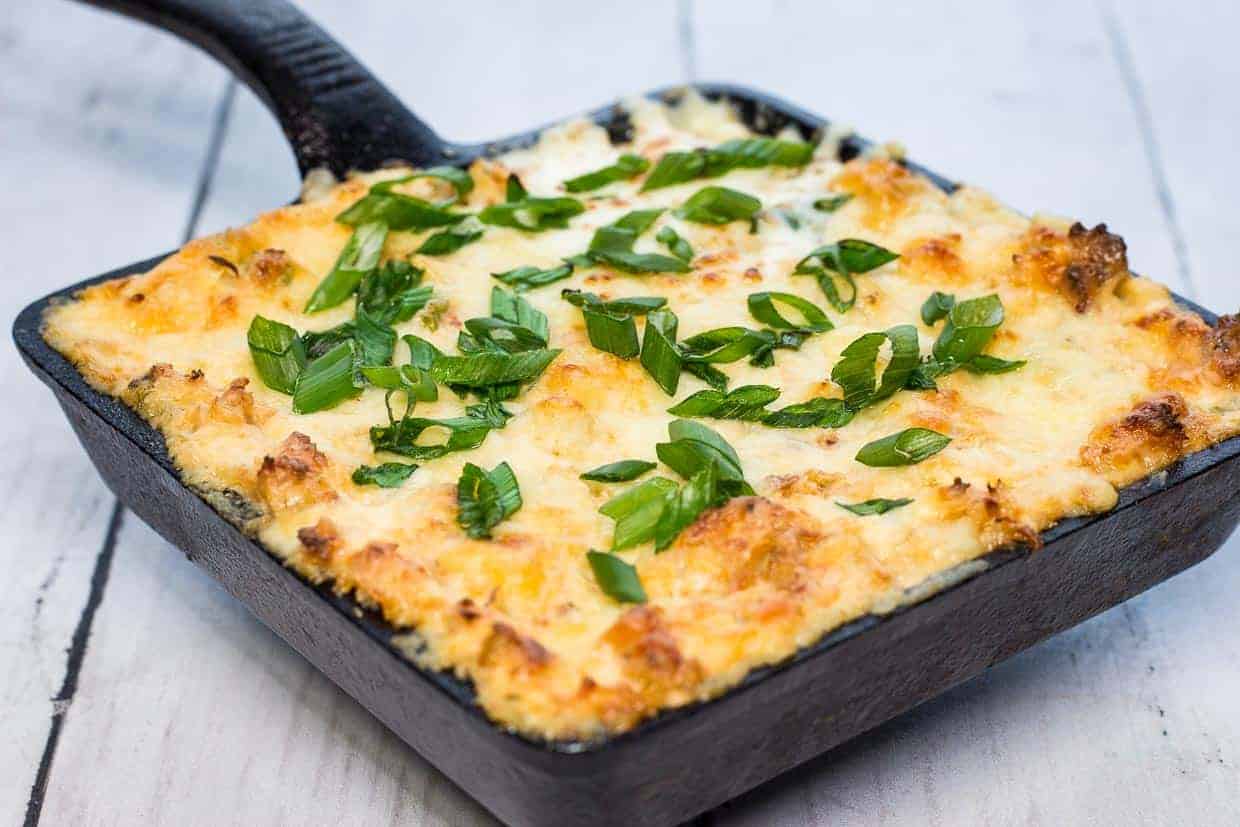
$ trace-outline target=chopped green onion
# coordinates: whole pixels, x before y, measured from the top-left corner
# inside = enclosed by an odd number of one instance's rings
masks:
[[[466,219],[469,214],[451,212],[443,205],[433,204],[422,199],[383,190],[384,181],[372,187],[371,192],[335,218],[337,222],[356,227],[375,222],[384,224],[389,230],[417,232],[455,224]]]
[[[877,498],[851,504],[836,501],[836,505],[858,516],[879,515],[884,514],[891,510],[905,506],[913,502],[911,498],[888,499],[884,498]]]
[[[638,574],[636,568],[613,554],[591,550],[586,553],[588,561],[599,587],[605,594],[619,602],[642,604],[648,600]]]
[[[707,417],[719,419],[733,419],[749,421],[760,421],[770,413],[764,407],[779,397],[780,391],[773,387],[762,385],[746,385],[726,393],[714,389],[698,391],[668,410],[672,415],[684,417]]]
[[[691,262],[694,256],[693,247],[670,226],[664,226],[656,235],[656,241],[666,246],[674,256],[687,264]]]
[[[456,201],[461,201],[474,189],[474,182],[467,170],[446,166],[436,166],[408,176],[378,183],[372,187],[371,192],[378,193],[390,193],[395,186],[422,178],[435,178],[445,181],[451,185],[456,192]]]
[[[696,472],[679,490],[675,497],[669,497],[656,525],[654,534],[655,552],[663,551],[671,545],[682,530],[690,525],[708,508],[716,504],[719,498],[718,485],[718,466],[710,462]]]
[[[510,175],[507,184],[507,201],[503,204],[487,206],[477,217],[484,224],[502,226],[529,232],[541,232],[552,229],[561,229],[568,226],[568,219],[585,211],[581,201],[568,197],[548,198],[531,197],[515,175]]]
[[[839,428],[849,423],[855,416],[855,411],[847,406],[843,399],[816,397],[805,402],[793,404],[769,413],[761,420],[764,425],[777,428]]]
[[[452,452],[467,450],[478,447],[492,430],[503,428],[511,415],[499,404],[490,401],[466,407],[464,416],[442,419],[433,419],[407,416],[386,426],[375,426],[370,429],[370,439],[375,449],[392,452],[420,460],[434,459]],[[447,430],[447,437],[439,443],[429,443],[420,439],[424,433],[433,429]]]
[[[595,231],[587,252],[578,257],[588,264],[606,264],[627,272],[635,273],[664,272],[685,272],[689,269],[686,263],[680,259],[654,253],[637,253],[633,248],[639,236],[650,227],[663,211],[659,208],[629,212],[612,224],[601,227]]]
[[[650,313],[647,317],[640,357],[641,364],[665,393],[672,396],[676,393],[682,366],[682,359],[676,343],[678,320],[675,314],[669,310],[658,310]]]
[[[356,396],[362,391],[355,374],[355,365],[358,357],[355,343],[350,340],[339,344],[327,353],[307,365],[298,377],[293,395],[293,411],[301,415],[327,409]]]
[[[582,311],[589,340],[596,349],[613,354],[623,359],[633,359],[640,351],[634,318],[630,315],[617,315],[585,306]]]
[[[430,368],[431,376],[441,384],[456,385],[474,389],[515,382],[528,382],[538,377],[561,351],[557,349],[539,349],[515,353],[487,351],[461,356],[442,356],[435,359]]]
[[[709,186],[700,190],[692,196],[676,211],[676,215],[686,220],[698,223],[718,225],[740,220],[750,221],[761,208],[760,200],[744,193],[720,186]]]
[[[855,458],[860,463],[873,467],[892,467],[916,464],[939,452],[951,442],[951,438],[935,431],[923,428],[909,428],[866,444],[860,449]]]
[[[501,273],[492,273],[492,276],[517,291],[525,291],[549,284],[570,277],[574,269],[573,264],[566,264],[548,269],[541,269],[531,266],[523,266]]]
[[[388,232],[387,224],[376,221],[357,226],[338,258],[332,270],[318,285],[307,302],[303,312],[314,313],[336,306],[353,294],[364,277],[377,267]]]
[[[639,296],[627,297],[605,301],[593,293],[570,289],[564,289],[561,293],[561,298],[579,308],[589,307],[613,314],[642,315],[663,307],[666,303],[666,299],[662,297]]]
[[[651,164],[645,158],[631,154],[624,154],[612,165],[575,177],[564,182],[565,190],[575,193],[595,190],[612,183],[633,178],[647,170]]]
[[[996,374],[1008,372],[1018,369],[1026,364],[1026,360],[1007,360],[985,354],[978,354],[963,365],[964,369],[974,374]]]
[[[815,200],[812,205],[815,210],[831,213],[837,210],[852,199],[854,197],[852,193],[843,193],[831,196]]]
[[[844,390],[844,401],[849,408],[857,410],[886,398],[903,388],[918,366],[919,346],[916,328],[911,325],[898,325],[886,331],[865,334],[852,342],[842,351],[840,359],[832,370],[831,378]],[[877,383],[876,371],[880,347],[889,340],[892,347],[891,358],[883,372],[881,383]]]
[[[549,327],[547,317],[525,299],[516,293],[509,293],[496,286],[491,289],[490,305],[492,316],[521,326],[532,332],[545,343],[549,340]]]
[[[1004,309],[996,293],[985,296],[955,303],[946,316],[946,322],[933,348],[933,356],[940,362],[962,364],[967,362],[982,351],[990,341],[1004,317]]]
[[[306,366],[307,358],[304,345],[294,329],[287,325],[256,315],[252,321],[247,334],[249,348],[257,373],[267,387],[286,394],[294,394],[298,377]]]
[[[365,365],[386,365],[391,361],[397,337],[395,331],[389,326],[371,317],[360,305],[356,311],[354,326],[354,338],[357,343],[361,362]]]
[[[434,234],[429,237],[419,246],[415,252],[422,255],[435,256],[449,255],[469,244],[477,241],[483,237],[484,232],[477,224],[463,223]]]
[[[376,485],[383,488],[396,488],[403,484],[419,466],[414,464],[395,462],[389,462],[374,466],[361,465],[352,473],[352,481],[358,485]]]
[[[384,325],[407,321],[430,300],[433,289],[430,285],[420,286],[424,273],[422,269],[412,266],[408,261],[390,260],[381,267],[365,276],[357,288],[358,306]]]
[[[683,183],[701,178],[717,177],[737,168],[755,168],[772,165],[790,167],[804,166],[813,157],[814,145],[809,143],[768,138],[732,139],[712,149],[669,152],[663,156],[642,187],[642,192]]]
[[[753,489],[744,479],[739,458],[733,448],[713,429],[691,420],[677,419],[668,425],[670,441],[656,444],[656,452],[660,460],[683,478],[690,479],[706,465],[713,463],[718,466],[719,489],[729,496],[753,495]]]
[[[629,489],[614,497],[600,507],[599,512],[615,521],[612,549],[617,551],[633,547],[652,539],[658,522],[667,501],[677,490],[677,483],[664,477],[655,477]]]
[[[761,292],[752,294],[748,298],[748,306],[751,316],[775,329],[801,329],[817,332],[829,331],[834,327],[824,312],[810,301],[794,294],[782,292]],[[795,324],[782,315],[775,307],[775,301],[788,306],[800,312],[804,320],[802,324]]]
[[[933,325],[939,320],[946,317],[955,304],[955,296],[935,290],[921,306],[920,315],[924,323],[929,326]]]
[[[603,465],[581,474],[580,479],[599,482],[626,482],[637,478],[655,467],[656,463],[640,460],[623,460]]]
[[[897,254],[877,245],[858,239],[844,239],[838,242],[817,248],[799,262],[792,275],[811,275],[815,277],[832,307],[838,312],[847,312],[856,302],[856,285],[852,276],[868,272],[898,258]],[[841,297],[835,282],[838,276],[851,289],[848,298]]]
[[[465,463],[458,484],[457,496],[458,504],[458,522],[472,539],[490,539],[490,530],[521,508],[522,500],[517,480],[510,466],[505,461],[489,472],[471,463]]]

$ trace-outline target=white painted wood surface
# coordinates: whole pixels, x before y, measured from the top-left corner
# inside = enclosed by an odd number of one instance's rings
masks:
[[[319,2],[305,5],[444,135],[465,140],[499,136],[645,88],[698,76],[760,86],[881,139],[898,138],[926,165],[984,186],[1018,207],[1107,221],[1129,241],[1133,266],[1222,311],[1240,305],[1228,249],[1240,169],[1232,147],[1240,111],[1234,91],[1240,66],[1229,39],[1240,13],[1225,4],[967,2],[941,7],[809,2],[449,4]],[[1240,608],[1240,540],[1200,566],[704,818],[719,825],[1240,823]],[[150,530],[131,517],[122,522],[71,703],[67,705],[39,816],[44,824],[490,824],[491,818],[278,640]],[[0,230],[12,270],[0,293],[11,309],[65,282],[169,248],[191,219],[199,182],[209,183],[199,231],[218,230],[290,198],[298,182],[277,127],[246,90],[237,93],[225,123],[216,117],[225,89],[224,73],[169,37],[68,4],[9,0],[0,13],[0,172],[40,174],[0,197]],[[44,391],[24,376],[11,349],[0,364],[12,392],[0,403],[5,454],[0,483],[11,507],[0,514],[10,621],[0,629],[0,700],[9,737],[0,742],[0,819],[23,818],[66,669],[65,649],[80,622],[112,504]],[[224,125],[218,165],[207,163],[212,131]]]

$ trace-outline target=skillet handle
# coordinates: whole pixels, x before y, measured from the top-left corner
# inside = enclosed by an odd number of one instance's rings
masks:
[[[302,174],[324,166],[340,177],[352,169],[371,170],[397,159],[422,167],[452,158],[454,149],[412,113],[351,54],[287,0],[83,0],[89,4],[121,13],[174,33],[211,54],[255,92],[276,117],[286,135]]]

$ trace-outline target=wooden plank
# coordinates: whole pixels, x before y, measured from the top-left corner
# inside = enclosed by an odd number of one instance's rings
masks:
[[[494,823],[480,808],[257,622],[203,574],[130,516],[119,539],[108,595],[100,610],[73,714],[66,723],[44,810],[45,823],[316,824],[365,822],[468,825]],[[517,9],[496,6],[481,17],[476,7],[420,7],[415,17],[404,4],[305,3],[310,12],[343,40],[446,135],[461,139],[497,137],[603,103],[609,98],[677,80],[680,71],[674,9],[653,2],[603,9],[562,1]],[[277,127],[251,94],[240,92],[203,217],[203,229],[217,230],[287,201],[298,189],[294,165]],[[651,54],[638,62],[617,59],[608,43],[641,43]],[[455,34],[469,31],[468,53]]]
[[[10,186],[0,202],[0,244],[5,249],[6,275],[0,282],[0,302],[12,312],[47,291],[172,246],[180,236],[201,158],[212,104],[225,79],[222,73],[178,42],[77,5],[14,0],[0,8],[0,129],[0,175]],[[0,408],[0,494],[7,506],[0,514],[0,564],[6,572],[0,591],[10,617],[0,628],[0,707],[5,724],[5,747],[0,750],[0,822],[17,823],[22,819],[48,738],[53,711],[64,712],[69,704],[54,700],[66,678],[66,656],[90,589],[90,581],[114,502],[76,442],[50,394],[28,374],[13,347],[0,348],[0,381],[10,390]]]
[[[181,825],[407,823],[427,825],[479,825],[492,823],[481,809],[246,612],[245,608],[132,515],[124,524],[112,578],[83,673],[78,701],[66,726],[44,812],[46,824],[165,823]]]
[[[1153,153],[1151,162],[1164,189],[1160,196],[1160,206],[1169,228],[1183,238],[1184,267],[1196,283],[1201,301],[1219,312],[1235,312],[1240,306],[1240,282],[1234,276],[1235,246],[1234,195],[1240,187],[1240,164],[1235,161],[1235,127],[1240,121],[1240,103],[1235,92],[1240,80],[1240,62],[1234,58],[1230,35],[1240,26],[1240,7],[1226,3],[1194,4],[1192,13],[1154,3],[1106,5],[1105,19],[1120,60],[1129,64],[1137,106],[1149,111],[1147,141]]]
[[[1234,281],[1200,274],[1222,272],[1226,220],[1218,211],[1228,184],[1240,184],[1240,167],[1229,152],[1237,62],[1228,48],[1202,48],[1235,28],[1234,9],[1203,17],[1123,4],[1119,25],[1129,36],[1179,216],[1192,268],[1182,269],[1127,77],[1103,18],[1068,4],[966,3],[943,7],[866,8],[864,4],[785,3],[761,16],[750,4],[698,4],[694,31],[699,70],[704,77],[757,82],[817,111],[847,120],[871,138],[903,138],[913,157],[947,174],[964,175],[1027,212],[1042,208],[1092,221],[1106,220],[1129,241],[1133,267],[1192,293],[1181,274],[1188,271],[1209,303],[1237,302]],[[726,806],[714,815],[717,825],[1044,823],[1235,823],[1240,816],[1236,766],[1240,732],[1233,710],[1240,683],[1237,540],[1214,558],[1167,584],[1025,654],[877,731]]]

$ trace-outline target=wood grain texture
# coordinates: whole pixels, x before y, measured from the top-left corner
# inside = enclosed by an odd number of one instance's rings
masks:
[[[171,38],[125,25],[121,20],[73,5],[14,0],[0,9],[0,177],[9,184],[0,199],[0,243],[5,251],[6,275],[0,282],[0,302],[12,312],[56,287],[175,244],[181,235],[201,160],[211,103],[225,81],[224,73]],[[0,627],[0,716],[5,723],[0,749],[0,822],[20,823],[47,742],[52,715],[66,712],[70,702],[60,697],[66,678],[66,655],[88,597],[91,579],[114,502],[80,449],[50,395],[29,376],[12,346],[0,349],[0,380],[9,391],[0,402],[0,494],[7,506],[0,512],[0,563],[6,572],[0,591],[9,616]]]
[[[497,137],[642,89],[686,79],[732,80],[767,89],[877,139],[900,138],[913,157],[945,174],[965,176],[1017,207],[1107,222],[1129,240],[1133,266],[1224,311],[1240,303],[1240,291],[1227,274],[1228,198],[1240,181],[1229,140],[1240,117],[1233,92],[1240,63],[1225,40],[1237,13],[1223,5],[1163,10],[1152,3],[1101,5],[968,1],[941,7],[798,2],[654,2],[602,7],[565,2],[471,5],[319,2],[304,5],[444,135],[461,140]],[[715,825],[1181,823],[1240,823],[1240,725],[1233,708],[1240,691],[1240,543],[1234,542],[1199,567],[717,811],[706,819]],[[150,530],[132,520],[123,527],[73,708],[64,728],[43,812],[46,824],[490,824],[490,817],[285,646]],[[0,196],[0,233],[21,227],[21,263],[37,269],[65,211],[81,209],[81,244],[58,254],[47,284],[11,279],[0,291],[15,302],[86,273],[170,247],[181,228],[222,75],[161,35],[62,3],[44,24],[25,2],[0,15],[0,126],[22,137],[17,154],[0,153],[0,170],[55,162],[35,216],[26,200]],[[43,394],[5,404],[8,425],[0,485],[26,503],[2,517],[9,555],[24,547],[70,549],[44,605],[41,643],[26,641],[31,625],[0,631],[6,667],[0,691],[21,735],[18,749],[0,751],[6,777],[32,778],[55,690],[110,502]],[[251,94],[239,93],[200,226],[215,231],[289,199],[298,187],[294,166],[277,128]],[[14,605],[32,605],[51,568],[51,556],[4,586]],[[81,48],[8,56],[52,32]],[[84,125],[65,88],[96,101]],[[12,797],[19,817],[28,788],[24,782]],[[101,201],[113,206],[105,224],[94,213]],[[12,809],[0,791],[0,817]],[[63,539],[51,547],[47,524]]]

